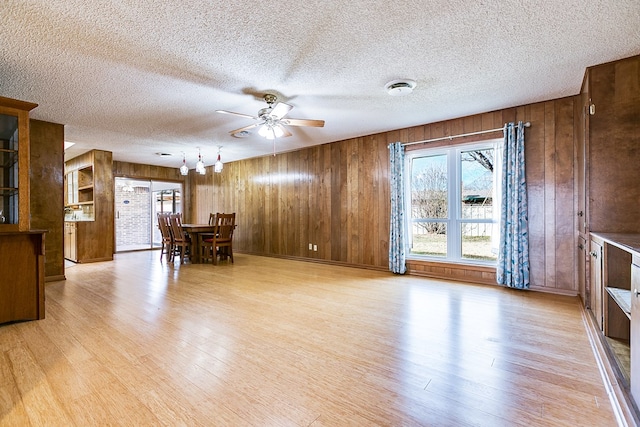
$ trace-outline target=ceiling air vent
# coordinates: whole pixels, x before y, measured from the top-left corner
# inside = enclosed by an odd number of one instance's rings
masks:
[[[416,82],[412,80],[402,79],[404,80],[396,80],[389,82],[385,85],[385,90],[392,96],[401,96],[406,95],[411,93],[416,86]]]

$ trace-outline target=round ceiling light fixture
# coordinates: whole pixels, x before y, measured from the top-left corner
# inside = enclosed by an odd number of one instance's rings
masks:
[[[385,86],[385,90],[392,96],[403,96],[411,93],[416,86],[416,82],[412,80],[404,79],[389,81]]]
[[[247,137],[251,135],[251,132],[250,132],[246,130],[243,130],[232,134],[233,137],[239,138],[243,138]]]

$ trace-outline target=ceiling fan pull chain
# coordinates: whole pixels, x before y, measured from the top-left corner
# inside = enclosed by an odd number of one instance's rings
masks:
[[[276,154],[275,143],[276,139],[274,137],[273,142],[273,155],[275,158]]]

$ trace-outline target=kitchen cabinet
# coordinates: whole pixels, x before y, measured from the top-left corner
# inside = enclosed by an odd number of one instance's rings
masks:
[[[64,233],[64,257],[71,261],[77,262],[77,241],[76,222],[65,222]]]
[[[42,319],[45,315],[44,273],[45,237],[45,232],[41,230],[6,232],[0,231],[0,271],[2,275],[0,282],[0,324],[9,322]]]

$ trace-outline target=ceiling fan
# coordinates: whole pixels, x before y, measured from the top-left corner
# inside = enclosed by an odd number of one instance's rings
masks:
[[[284,118],[294,106],[281,102],[277,102],[277,97],[272,94],[265,94],[263,98],[268,105],[267,107],[260,110],[256,116],[223,110],[216,110],[216,112],[250,118],[258,122],[238,129],[228,132],[234,136],[253,128],[259,127],[259,134],[267,139],[273,139],[281,137],[287,137],[293,135],[284,125],[295,126],[300,126],[323,127],[325,122],[322,120],[310,120],[304,119]]]

